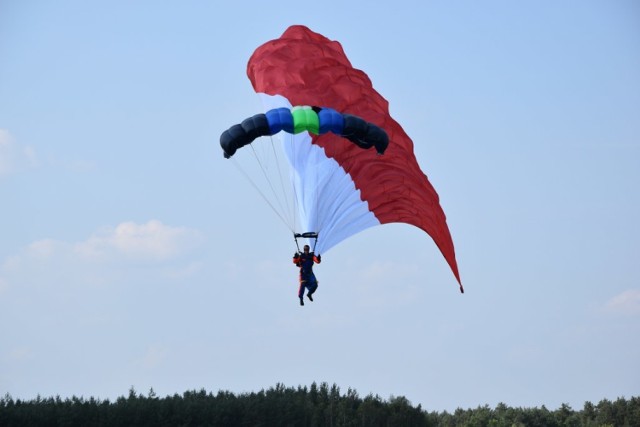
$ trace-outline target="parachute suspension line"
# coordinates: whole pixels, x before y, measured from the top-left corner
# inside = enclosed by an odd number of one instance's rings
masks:
[[[321,217],[319,208],[320,190],[321,190],[320,186],[319,177],[320,176],[319,169],[321,168],[315,168],[315,182],[314,209],[316,214],[315,223],[315,231],[316,233],[320,231],[320,227]],[[317,243],[317,235],[314,244],[314,252],[315,250],[315,246]]]
[[[294,240],[296,244],[297,252],[301,252],[298,244],[297,236],[294,232]]]
[[[291,232],[295,232],[291,227],[291,226],[269,200],[247,173],[242,169],[238,163],[235,158],[231,158],[232,162],[236,167],[245,177],[248,181],[264,200],[270,207],[274,212]]]
[[[264,177],[269,185],[272,193],[279,206],[280,211],[282,214],[278,214],[281,218],[283,214],[286,215],[285,213],[286,211],[283,206],[282,202],[275,189],[272,182],[267,173],[266,169],[261,161],[252,144],[250,144],[251,149],[257,162],[261,169]],[[291,222],[289,222],[288,228],[291,228]],[[266,197],[263,193],[263,196],[266,200]],[[283,219],[286,223],[287,221],[283,217]]]
[[[295,140],[293,135],[289,134],[287,143],[291,144],[292,160],[292,168],[290,173],[292,174],[291,179],[290,178],[292,188],[293,198],[293,206],[292,215],[294,219],[293,224],[295,230],[297,221],[299,219],[298,212],[298,197],[296,183],[295,175],[297,172],[297,166],[296,162],[297,160],[297,156],[295,151],[296,147]],[[296,245],[298,243],[296,238]]]
[[[286,212],[289,212],[289,201],[287,196],[287,192],[285,188],[285,181],[283,176],[278,153],[277,153],[273,137],[271,134],[270,139],[271,145],[276,164],[284,201],[286,205]],[[292,213],[292,217],[291,225],[295,230],[296,222],[295,209],[295,205],[294,205],[291,211]],[[295,200],[295,198],[293,202],[295,204]]]

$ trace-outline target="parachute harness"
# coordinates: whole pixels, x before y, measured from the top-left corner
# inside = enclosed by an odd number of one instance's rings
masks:
[[[306,232],[304,233],[294,233],[294,238],[298,252],[301,252],[298,243],[298,238],[301,238],[314,239],[314,242],[312,252],[315,252],[315,248],[317,243],[318,237],[318,233],[316,232]]]

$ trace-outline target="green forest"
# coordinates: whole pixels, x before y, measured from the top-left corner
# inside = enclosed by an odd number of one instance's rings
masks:
[[[309,386],[287,387],[281,384],[258,392],[235,394],[227,391],[209,392],[205,390],[187,392],[159,398],[152,389],[144,395],[131,388],[128,394],[113,401],[79,397],[64,398],[56,397],[43,398],[39,396],[31,400],[14,399],[8,394],[0,399],[0,427],[19,427],[126,426],[130,427],[193,426],[336,426],[538,426],[542,427],[569,426],[640,426],[640,397],[622,398],[612,401],[604,399],[596,404],[586,402],[580,410],[564,404],[558,409],[510,407],[502,403],[493,408],[486,405],[471,409],[457,409],[453,413],[429,411],[414,405],[404,397],[392,397],[385,399],[371,394],[361,398],[356,391],[350,388],[344,394],[336,384],[314,383]]]

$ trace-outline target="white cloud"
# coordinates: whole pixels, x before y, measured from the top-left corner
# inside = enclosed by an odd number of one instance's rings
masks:
[[[137,224],[133,222],[125,222],[113,227],[105,227],[94,233],[87,239],[80,242],[72,243],[50,239],[44,239],[36,241],[30,244],[18,255],[6,258],[4,264],[5,268],[19,264],[27,259],[36,260],[47,260],[74,257],[79,257],[86,261],[105,261],[119,259],[135,261],[165,261],[179,256],[196,246],[201,240],[201,234],[195,230],[184,227],[174,227],[166,225],[156,219],[143,224]]]
[[[172,258],[191,248],[200,241],[200,235],[197,231],[182,227],[174,227],[168,226],[157,220],[152,220],[144,224],[137,224],[133,222],[125,222],[113,227],[107,227],[92,235],[88,240],[76,244],[75,249],[77,253],[84,257],[90,258],[103,257],[117,254],[133,260],[160,261]]]
[[[44,239],[33,242],[14,255],[5,258],[0,264],[0,295],[6,294],[8,289],[18,284],[25,284],[42,288],[49,284],[57,286],[63,282],[69,286],[101,285],[127,277],[131,278],[135,274],[158,275],[171,280],[182,279],[197,272],[201,264],[191,259],[180,258],[196,246],[202,239],[198,231],[184,227],[173,227],[156,220],[145,223],[124,222],[114,227],[106,227],[93,234],[84,241],[76,242],[68,242],[50,239]]]
[[[605,310],[609,312],[616,313],[636,315],[640,314],[640,289],[632,289],[623,292],[610,299],[605,306]]]
[[[58,250],[58,252],[65,246],[63,243],[50,239],[44,239],[31,243],[27,248],[26,253],[30,256],[34,258],[48,258],[54,255]]]
[[[31,243],[14,255],[6,257],[0,265],[0,274],[5,274],[5,287],[8,287],[9,277],[20,271],[34,271],[46,263],[59,262],[69,254],[71,246],[66,243],[49,239],[42,239]]]
[[[20,146],[14,139],[6,129],[0,129],[0,175],[7,175],[18,171],[25,168],[37,166],[38,162],[36,152],[34,148],[29,146]]]

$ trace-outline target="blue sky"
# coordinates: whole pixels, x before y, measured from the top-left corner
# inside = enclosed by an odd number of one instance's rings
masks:
[[[255,391],[282,383],[293,386],[325,381],[366,394],[401,395],[431,411],[504,402],[513,406],[582,407],[584,402],[640,395],[640,225],[640,8],[635,1],[502,2],[403,2],[379,6],[363,1],[311,4],[283,1],[271,9],[256,1],[219,6],[216,2],[0,1],[0,393],[22,398],[57,395],[108,398],[152,388],[161,396],[193,389]],[[367,73],[378,91],[390,102],[391,114],[414,140],[417,159],[439,194],[455,244],[465,295],[458,293],[456,281],[430,238],[415,227],[393,224],[367,230],[328,251],[316,271],[320,284],[315,303],[297,306],[297,274],[289,259],[296,248],[288,231],[221,151],[217,141],[222,130],[261,110],[244,70],[250,55],[262,43],[277,37],[291,24],[302,24],[342,44],[353,65]]]

